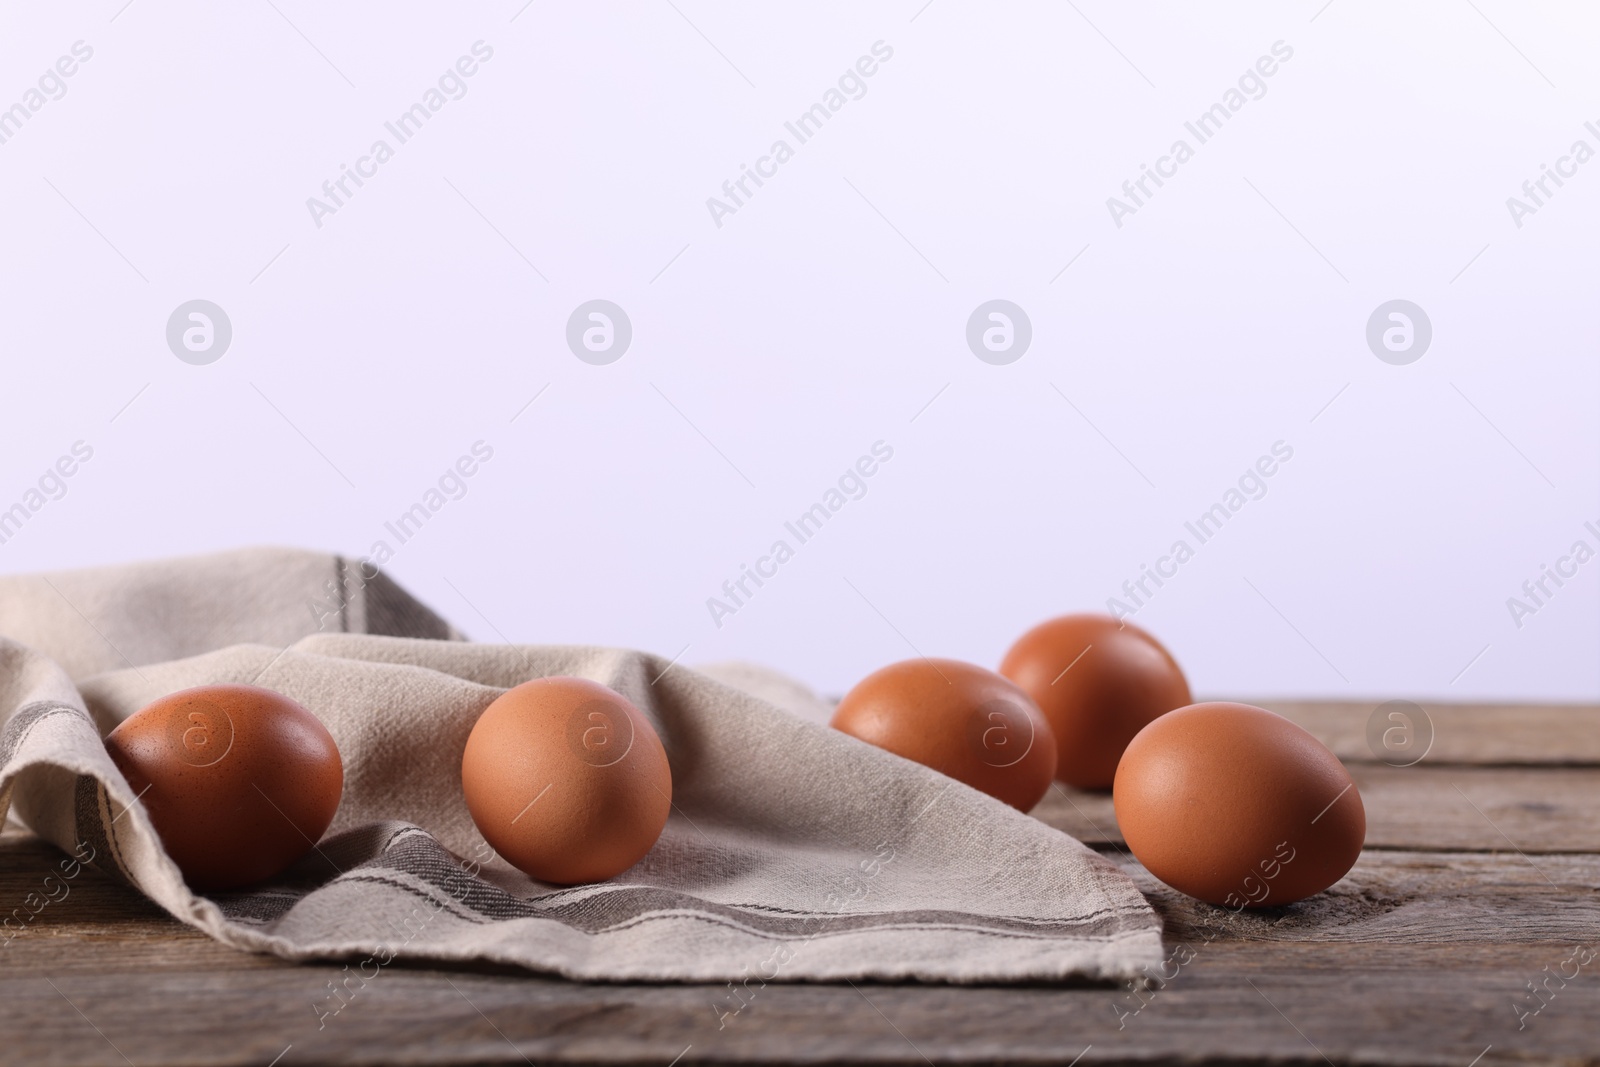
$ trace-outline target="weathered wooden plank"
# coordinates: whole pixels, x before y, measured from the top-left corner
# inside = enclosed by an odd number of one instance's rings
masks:
[[[1424,702],[1419,704],[1432,726],[1433,738],[1425,763],[1567,765],[1600,765],[1600,705],[1441,705]],[[1341,760],[1359,762],[1403,762],[1405,758],[1368,743],[1369,720],[1385,701],[1360,702],[1257,701],[1261,705],[1295,721],[1330,747]],[[1379,718],[1386,725],[1392,725],[1386,713]]]
[[[1111,854],[1164,917],[1168,939],[1219,941],[1347,941],[1433,943],[1576,941],[1600,938],[1600,855],[1368,851],[1347,878],[1323,894],[1290,907],[1239,912],[1196,902],[1158,882],[1126,851]],[[238,952],[173,921],[138,893],[90,870],[71,883],[71,894],[44,907],[2,947],[9,969],[95,966],[96,945],[127,953],[150,966],[243,968],[275,965],[274,958]],[[53,871],[58,852],[40,841],[9,836],[0,840],[0,900],[18,906]],[[83,961],[64,958],[68,945],[82,945]]]
[[[1585,972],[1536,1001],[1525,987],[1571,957],[1568,945],[1444,946],[1285,943],[1270,954],[1238,943],[1201,946],[1160,990],[812,985],[752,987],[739,1014],[727,1016],[728,990],[704,986],[599,986],[463,972],[385,968],[319,1029],[317,1009],[337,971],[327,967],[288,967],[237,972],[143,971],[111,967],[45,977],[0,977],[0,1017],[11,1062],[243,1064],[348,1063],[656,1063],[683,1062],[1061,1063],[1082,1062],[1295,1063],[1468,1064],[1492,1044],[1491,1065],[1513,1059],[1596,1063],[1594,1019],[1600,1012],[1600,982]]]
[[[338,964],[301,965],[234,952],[166,919],[126,888],[89,873],[0,952],[0,1026],[7,1037],[0,1060],[25,1063],[171,1063],[265,1064],[286,1050],[281,1067],[307,1062],[433,1064],[552,1062],[627,1063],[710,1062],[1069,1063],[1092,1044],[1080,1063],[1289,1063],[1466,1064],[1491,1044],[1483,1066],[1516,1060],[1600,1062],[1600,957],[1569,978],[1560,977],[1577,944],[1600,949],[1600,856],[1369,852],[1333,891],[1288,908],[1238,914],[1183,899],[1121,856],[1168,922],[1169,981],[1156,991],[1103,987],[751,986],[738,1001],[726,987],[586,985],[495,969],[391,966],[360,982],[338,1013],[329,1015],[328,984],[349,976]],[[0,844],[0,900],[31,890],[57,858],[47,846],[15,839]],[[1541,1003],[1528,983],[1548,983]]]
[[[1347,764],[1361,794],[1368,820],[1367,848],[1515,851],[1530,853],[1600,852],[1600,768],[1558,766],[1545,768],[1419,765],[1407,768],[1355,762]],[[1077,791],[1060,785],[1053,787],[1032,814],[1093,846],[1123,844],[1109,793]]]
[[[1600,903],[1600,843],[1600,708],[1431,708],[1435,746],[1419,766],[1397,769],[1377,762],[1366,744],[1366,720],[1376,705],[1276,704],[1344,757],[1363,792],[1369,818],[1369,848],[1348,877],[1325,894],[1285,909],[1237,914],[1192,901],[1158,883],[1128,855],[1112,851],[1166,919],[1170,980],[1153,991],[1096,986],[954,987],[888,985],[754,985],[735,994],[726,987],[580,984],[496,968],[394,964],[363,983],[340,964],[301,965],[236,952],[174,922],[131,890],[91,872],[45,890],[60,853],[14,832],[0,837],[0,916],[21,912],[30,920],[0,950],[0,1063],[73,1063],[292,1064],[647,1063],[775,1063],[1078,1063],[1447,1064],[1526,1062],[1600,1063],[1600,954]],[[1109,796],[1054,789],[1036,815],[1113,851],[1119,842]],[[355,991],[347,1003],[329,999],[330,981]]]
[[[1347,877],[1325,892],[1288,907],[1240,911],[1200,903],[1160,883],[1127,852],[1112,856],[1131,876],[1164,919],[1166,942],[1381,943],[1464,946],[1469,944],[1600,943],[1600,855],[1371,851],[1364,853]]]

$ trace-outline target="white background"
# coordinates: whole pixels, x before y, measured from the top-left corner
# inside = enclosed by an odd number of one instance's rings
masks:
[[[333,5],[116,0],[98,5],[7,5],[0,28],[0,108],[16,102],[79,39],[95,54],[0,150],[0,351],[4,358],[0,507],[10,506],[79,438],[95,457],[0,550],[0,571],[62,568],[271,542],[364,554],[475,440],[495,456],[390,562],[388,572],[478,639],[630,645],[697,662],[751,657],[837,693],[875,666],[921,652],[994,664],[1021,630],[1050,614],[1103,607],[1278,439],[1295,457],[1135,618],[1168,642],[1203,695],[1600,700],[1600,561],[1591,562],[1519,629],[1505,602],[1600,520],[1596,303],[1600,160],[1592,161],[1518,228],[1505,202],[1600,121],[1599,19],[1575,3],[1235,4],[1226,12],[1104,4],[729,4]],[[744,608],[715,627],[705,603],[880,438],[895,456]],[[1032,319],[1033,347],[1009,367],[980,363],[964,343],[968,314],[992,297],[1016,301]],[[568,314],[591,298],[615,300],[632,318],[633,346],[609,367],[581,363],[564,344]],[[165,345],[168,314],[191,298],[215,300],[232,318],[232,347],[209,367],[182,364]],[[1364,342],[1368,315],[1393,297],[1416,301],[1433,321],[1433,346],[1410,366],[1381,363]],[[1183,130],[1280,39],[1294,57],[1204,146]],[[407,145],[383,130],[480,39],[495,54]],[[894,54],[809,144],[783,130],[880,39]],[[305,201],[383,136],[397,153],[337,214],[315,226]],[[705,201],[782,136],[796,156],[719,229]],[[1196,156],[1118,229],[1105,201],[1182,136]]]

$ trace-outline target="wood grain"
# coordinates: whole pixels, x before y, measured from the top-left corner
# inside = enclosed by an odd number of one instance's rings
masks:
[[[503,968],[394,964],[383,969],[320,1027],[316,1007],[347,974],[340,963],[297,964],[231,950],[174,921],[127,887],[87,870],[0,949],[0,1064],[429,1064],[950,1064],[1428,1064],[1600,1064],[1600,767],[1593,758],[1594,708],[1566,717],[1532,708],[1520,748],[1488,737],[1517,718],[1515,709],[1481,709],[1460,720],[1464,733],[1411,768],[1395,768],[1343,751],[1367,803],[1370,844],[1349,876],[1326,893],[1287,908],[1238,913],[1194,902],[1156,882],[1119,844],[1109,796],[1054,791],[1036,814],[1097,844],[1129,872],[1165,920],[1166,978],[1139,989],[1090,984],[1001,987],[791,984],[756,987],[738,1015],[719,1017],[726,986],[578,984]],[[0,835],[0,914],[38,890],[61,854],[25,834]],[[1364,744],[1365,706],[1301,706],[1292,713],[1336,748]]]
[[[1463,851],[1600,852],[1600,767],[1487,767],[1419,765],[1399,768],[1377,763],[1346,764],[1361,794],[1368,820],[1367,848],[1434,849]],[[1091,845],[1124,845],[1109,792],[1087,792],[1055,785],[1031,814]]]
[[[346,1063],[351,1064],[696,1063],[966,1063],[1415,1064],[1467,1067],[1486,1051],[1482,1067],[1513,1062],[1594,1063],[1597,982],[1587,976],[1566,986],[1520,1031],[1513,1005],[1519,981],[1564,958],[1561,946],[1525,945],[1449,952],[1406,945],[1288,945],[1267,954],[1251,946],[1212,945],[1160,991],[1024,988],[774,985],[758,992],[745,1011],[720,1030],[712,1005],[720,990],[693,986],[587,986],[540,979],[390,968],[319,1032],[309,1007],[325,970],[243,972],[219,990],[220,976],[188,972],[79,974],[47,982],[0,978],[6,1021],[25,1027],[7,1042],[9,1062],[36,1064],[264,1064]]]
[[[727,998],[725,987],[585,985],[495,969],[392,965],[369,982],[320,1030],[314,1007],[346,973],[333,964],[302,965],[237,953],[167,919],[129,889],[91,873],[6,948],[0,1000],[9,1063],[103,1063],[266,1064],[292,1044],[281,1065],[310,1062],[436,1064],[547,1062],[667,1063],[689,1047],[682,1062],[923,1062],[1069,1062],[1091,1044],[1082,1062],[1307,1063],[1346,1062],[1466,1064],[1489,1044],[1496,1048],[1484,1066],[1525,1058],[1597,1062],[1594,1018],[1600,1017],[1600,959],[1563,984],[1521,1031],[1516,1004],[1536,1006],[1524,984],[1559,972],[1577,944],[1600,948],[1600,856],[1368,852],[1348,878],[1328,893],[1289,908],[1237,914],[1191,901],[1157,883],[1128,856],[1119,857],[1166,919],[1170,979],[1151,991],[1098,986],[978,987],[775,985],[756,989],[744,1012],[722,1021],[712,1007]],[[37,841],[5,841],[0,893],[12,897],[48,872],[57,854]]]
[[[1433,726],[1433,740],[1424,764],[1453,763],[1487,765],[1600,765],[1600,705],[1441,705],[1422,702],[1420,706]],[[1383,702],[1256,701],[1261,706],[1290,718],[1324,742],[1344,762],[1382,762],[1382,752],[1374,752],[1367,739],[1368,721]]]

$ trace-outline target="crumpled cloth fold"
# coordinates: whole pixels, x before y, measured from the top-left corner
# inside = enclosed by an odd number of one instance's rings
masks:
[[[750,982],[860,979],[987,982],[1133,977],[1161,961],[1160,922],[1131,880],[1110,862],[1065,834],[944,776],[819,725],[796,712],[826,706],[796,682],[749,664],[717,669],[736,686],[647,653],[606,648],[472,644],[385,576],[367,574],[343,558],[300,550],[252,549],[201,557],[0,580],[0,815],[9,810],[36,833],[135,887],[177,918],[232,946],[286,957],[494,961],[585,980]],[[226,682],[262,685],[301,702],[329,728],[344,758],[345,790],[335,822],[318,846],[282,876],[242,891],[196,896],[166,854],[140,803],[103,748],[103,734],[151,700],[180,688]],[[501,691],[534,677],[578,675],[612,687],[639,707],[659,731],[672,767],[674,808],[658,844],[637,866],[606,882],[572,888],[539,883],[499,860],[474,827],[462,795],[459,763],[475,718]]]

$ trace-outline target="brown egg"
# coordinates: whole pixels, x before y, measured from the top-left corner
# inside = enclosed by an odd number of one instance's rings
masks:
[[[625,698],[603,685],[580,678],[553,676],[534,680],[508,690],[485,709],[468,737],[462,763],[462,784],[469,813],[486,840],[508,862],[540,881],[566,885],[606,880],[630,868],[648,853],[660,836],[671,810],[672,774],[661,742],[649,720]]]
[[[1169,652],[1146,631],[1107,615],[1079,614],[1056,618],[1036,626],[1021,637],[1006,654],[999,672],[1017,684],[1035,701],[1052,728],[1058,747],[1056,778],[1081,789],[1106,789],[1112,785],[1119,759],[1130,740],[1152,719],[1192,701],[1185,675]]]
[[[1026,693],[999,675],[975,665],[952,660],[923,658],[894,663],[864,678],[839,702],[830,725],[869,743],[939,771],[1023,811],[1031,810],[1048,789],[1055,769],[1056,747],[1049,725]]]
[[[1132,853],[1161,881],[1200,900],[1235,908],[1287,904],[1320,892],[1343,877],[1359,856],[1367,829],[1361,796],[1341,762],[1307,731],[1274,713],[1240,703],[1201,703],[1170,712],[1145,727],[1128,746],[1114,780],[1114,805],[1118,823]]]
[[[333,738],[318,719],[298,703],[271,690],[247,685],[226,684],[189,688],[158,699],[122,721],[106,738],[108,753],[141,800],[167,852],[195,890],[227,890],[275,876],[308,852],[330,825],[339,804],[343,781],[342,762]]]

